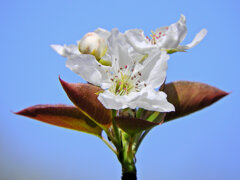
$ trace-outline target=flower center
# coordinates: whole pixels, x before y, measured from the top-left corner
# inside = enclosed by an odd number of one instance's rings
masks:
[[[111,86],[108,90],[116,95],[121,95],[119,96],[127,95],[132,92],[137,92],[141,90],[143,86],[146,86],[146,84],[144,84],[140,81],[140,77],[143,75],[139,72],[135,72],[134,70],[135,66],[136,63],[134,62],[132,66],[129,66],[125,65],[125,66],[115,70],[116,71],[110,74]]]
[[[152,34],[150,34],[151,38],[150,39],[147,35],[146,38],[151,44],[157,44],[157,40],[158,40],[166,35],[166,33],[165,33],[168,29],[168,27],[165,27],[165,28],[159,31],[159,29],[157,32],[151,31]]]

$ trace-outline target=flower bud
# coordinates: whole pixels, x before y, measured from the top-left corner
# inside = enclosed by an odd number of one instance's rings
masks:
[[[104,39],[97,34],[93,32],[89,32],[79,41],[78,46],[79,51],[83,54],[91,54],[96,57],[97,60],[100,60],[104,55],[107,49],[106,43]]]

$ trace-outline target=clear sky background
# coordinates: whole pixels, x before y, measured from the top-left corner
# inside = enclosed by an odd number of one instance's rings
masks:
[[[239,114],[240,86],[239,82],[240,24],[240,3],[236,0],[203,0],[195,1],[191,0],[145,1],[136,1],[124,0],[120,1],[42,0],[0,0],[0,46],[1,58],[0,83],[0,180],[111,180],[120,179],[121,173],[121,167],[113,153],[99,140],[93,136],[79,132],[53,126],[12,114],[11,111],[17,111],[29,106],[37,104],[72,104],[64,92],[58,80],[58,74],[65,80],[71,82],[84,82],[81,78],[65,67],[65,59],[57,54],[50,48],[50,44],[74,44],[86,33],[100,27],[110,30],[116,27],[123,32],[128,29],[137,28],[143,29],[146,34],[159,27],[172,24],[179,20],[180,14],[184,14],[187,19],[188,34],[183,44],[190,42],[198,31],[205,27],[208,31],[206,38],[197,46],[185,53],[177,53],[170,56],[167,82],[178,80],[186,80],[204,82],[232,93],[226,97],[210,107],[186,117],[178,119],[155,128],[147,137],[140,148],[137,157],[138,180],[145,180],[214,180],[235,180],[240,179],[240,121]]]

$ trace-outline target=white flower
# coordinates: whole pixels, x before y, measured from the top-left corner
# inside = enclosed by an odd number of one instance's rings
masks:
[[[110,36],[110,32],[104,29],[100,28],[99,28],[94,31],[95,32],[90,32],[85,35],[79,42],[78,40],[78,45],[63,45],[65,46],[59,45],[54,44],[50,46],[56,51],[56,52],[62,56],[67,57],[69,57],[73,55],[86,54],[91,54],[93,55],[99,60],[103,57],[107,49],[106,42],[109,36]]]
[[[195,37],[192,42],[188,44],[183,46],[179,45],[184,39],[187,33],[186,23],[186,19],[184,15],[181,15],[180,19],[178,22],[167,27],[163,27],[159,28],[154,32],[152,32],[151,39],[149,37],[145,36],[143,31],[139,29],[135,29],[129,30],[125,32],[127,38],[129,42],[134,48],[140,52],[146,53],[151,50],[154,49],[165,48],[170,53],[178,51],[184,51],[195,46],[204,38],[207,33],[207,29],[202,29]]]
[[[95,57],[88,54],[76,55],[70,56],[67,62],[67,67],[68,67],[87,81],[104,89],[104,92],[99,94],[98,99],[106,108],[119,110],[120,109],[128,108],[135,109],[136,107],[140,107],[149,110],[163,112],[174,111],[174,106],[167,101],[165,92],[155,91],[155,89],[161,86],[166,78],[167,62],[169,57],[166,53],[166,51],[158,51],[160,50],[153,51],[142,61],[134,56],[132,50],[129,50],[129,45],[123,43],[125,40],[123,34],[119,33],[115,28],[111,33],[108,42],[108,50],[106,58],[112,62],[112,66],[105,66],[96,61]]]

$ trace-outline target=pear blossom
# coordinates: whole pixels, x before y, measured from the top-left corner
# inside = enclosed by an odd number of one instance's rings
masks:
[[[138,51],[145,53],[146,53],[153,49],[158,49],[165,48],[169,54],[170,53],[171,53],[179,51],[184,51],[193,47],[200,43],[207,33],[207,29],[203,29],[198,33],[196,35],[192,42],[186,45],[179,45],[184,39],[187,33],[186,20],[185,16],[181,14],[179,21],[174,24],[165,27],[161,27],[152,32],[151,39],[147,36],[145,36],[143,31],[139,29],[135,29],[129,30],[125,32],[127,39],[132,46]]]
[[[82,39],[78,41],[78,44],[74,45],[60,45],[54,44],[50,46],[56,51],[56,52],[62,56],[67,57],[69,57],[73,55],[87,54],[91,54],[93,55],[99,60],[103,57],[107,49],[106,42],[109,36],[110,36],[110,32],[104,29],[100,28],[99,28],[94,31],[95,32],[90,32],[85,35],[84,36]]]
[[[90,54],[74,55],[70,56],[66,64],[73,71],[79,75],[85,80],[93,84],[101,87],[104,91],[99,93],[98,100],[108,109],[115,109],[117,110],[127,108],[135,109],[137,107],[143,108],[148,110],[164,112],[174,111],[174,106],[167,101],[165,92],[159,91],[155,91],[155,89],[161,86],[164,82],[166,77],[167,63],[169,57],[164,49],[163,51],[156,50],[149,54],[143,61],[131,55],[131,51],[129,51],[129,44],[123,43],[125,38],[123,34],[119,33],[117,29],[113,29],[108,40],[108,50],[105,57],[108,60],[112,62],[110,66],[105,66],[98,62],[94,56]]]

